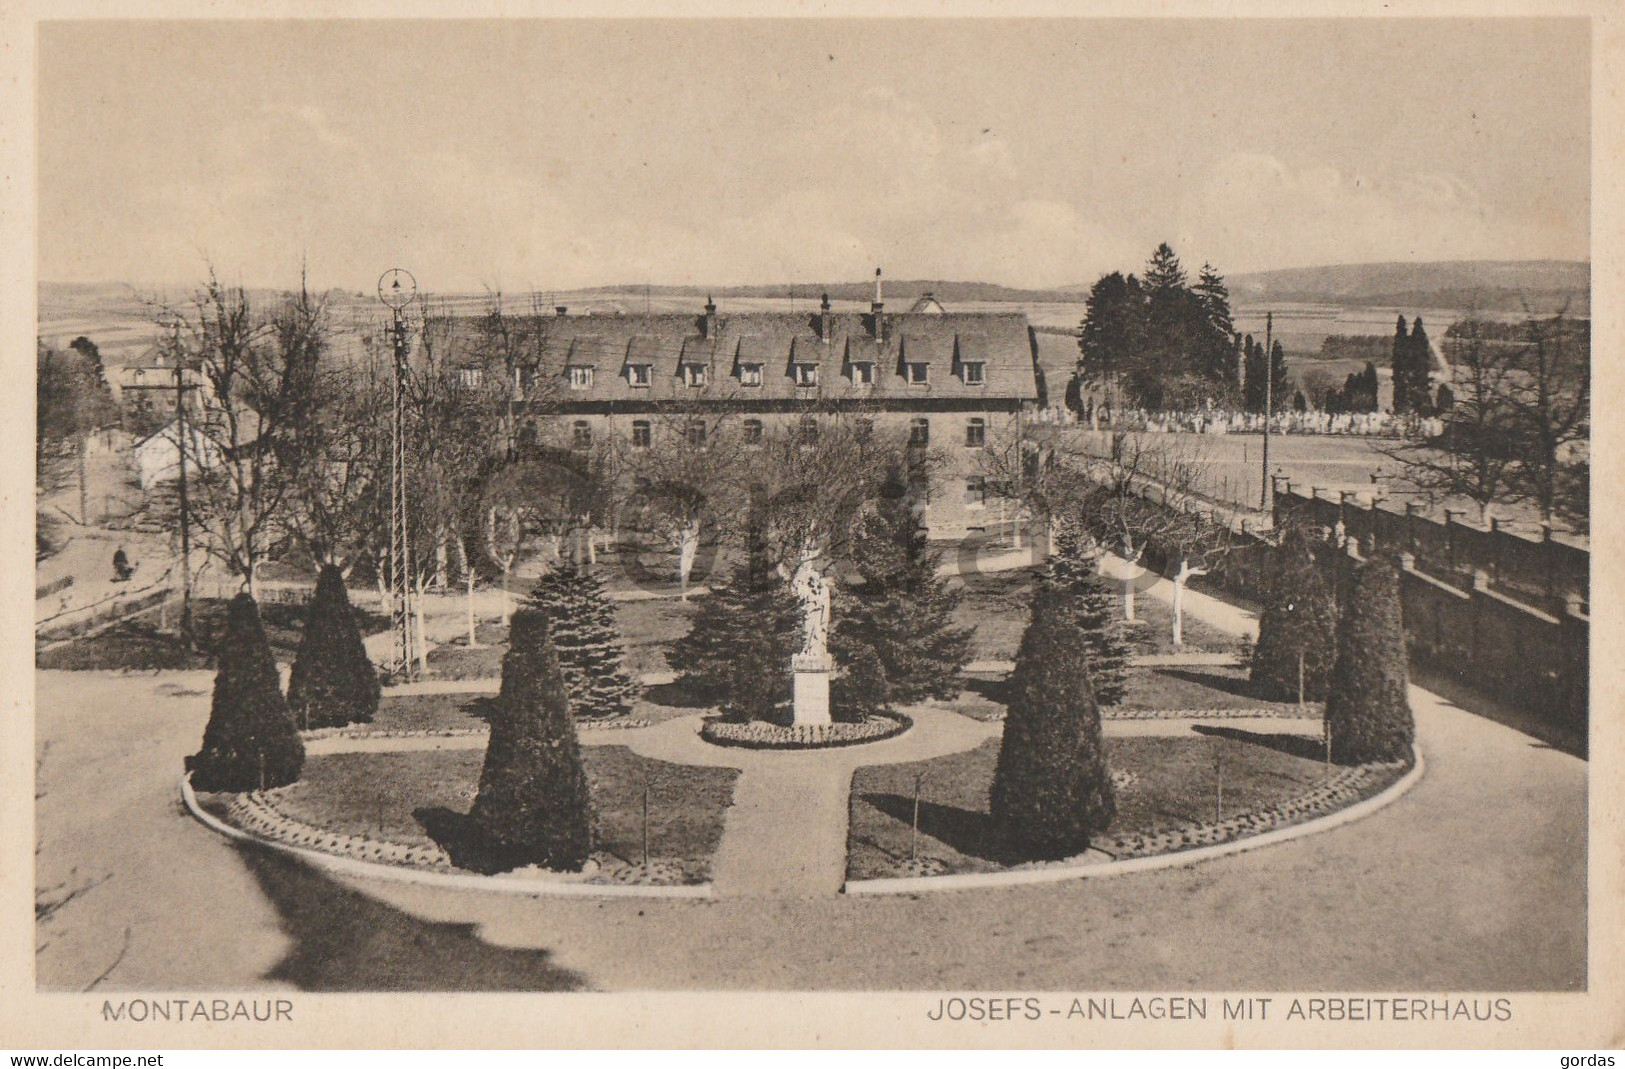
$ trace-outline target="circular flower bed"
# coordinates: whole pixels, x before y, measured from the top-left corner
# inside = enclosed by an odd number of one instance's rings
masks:
[[[821,725],[781,725],[760,721],[735,722],[708,718],[701,727],[701,738],[716,745],[763,749],[805,749],[833,747],[869,743],[896,736],[912,726],[912,720],[900,714],[893,713],[869,718],[859,723],[839,722]]]

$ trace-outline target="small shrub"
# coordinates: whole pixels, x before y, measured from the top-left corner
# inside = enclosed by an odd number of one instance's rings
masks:
[[[217,651],[218,667],[209,719],[200,752],[185,759],[194,789],[205,791],[246,791],[284,786],[298,780],[304,760],[304,747],[281,693],[278,672],[253,599],[244,592],[230,602],[225,629]]]

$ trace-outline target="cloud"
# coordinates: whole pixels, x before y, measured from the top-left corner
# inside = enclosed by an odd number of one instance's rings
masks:
[[[1179,229],[1183,245],[1234,272],[1286,265],[1407,259],[1430,260],[1564,256],[1568,251],[1552,246],[1552,238],[1521,223],[1497,216],[1474,185],[1452,174],[1439,172],[1345,173],[1325,165],[1292,166],[1277,157],[1259,153],[1235,153],[1222,158],[1179,208]]]

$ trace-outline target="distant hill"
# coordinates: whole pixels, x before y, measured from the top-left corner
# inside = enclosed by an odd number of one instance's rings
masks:
[[[1382,263],[1339,265],[1276,270],[1232,276],[1226,279],[1233,303],[1248,305],[1279,303],[1328,304],[1347,307],[1462,308],[1474,303],[1485,311],[1519,311],[1526,300],[1536,310],[1552,310],[1568,301],[1572,314],[1589,315],[1590,265],[1586,261],[1452,261],[1421,263]]]
[[[1065,289],[1045,290],[1022,289],[981,282],[942,280],[906,280],[885,278],[883,285],[883,298],[888,307],[911,303],[928,292],[944,303],[987,302],[1035,302],[1076,301],[1077,292]],[[725,287],[687,286],[649,286],[646,291],[653,297],[786,298],[793,292],[797,299],[815,299],[827,292],[833,301],[870,301],[874,295],[873,280],[861,282],[807,282]],[[585,295],[642,294],[646,288],[638,285],[618,285],[573,291]]]

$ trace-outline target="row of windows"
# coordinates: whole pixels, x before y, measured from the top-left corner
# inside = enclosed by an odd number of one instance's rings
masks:
[[[981,417],[971,417],[966,421],[964,445],[969,448],[984,448],[986,444],[986,421]],[[911,419],[908,442],[911,447],[924,447],[930,444],[930,422],[925,417]],[[649,448],[652,443],[652,422],[648,420],[633,420],[630,443],[636,448]],[[581,449],[591,448],[593,428],[588,420],[576,420],[572,427],[572,446]],[[704,445],[707,437],[707,426],[704,419],[688,420],[683,431],[690,445]],[[758,419],[745,419],[742,423],[742,439],[747,444],[760,443],[763,438],[763,422]],[[797,423],[796,433],[799,440],[809,441],[817,438],[818,422],[814,416],[802,416]],[[857,424],[859,434],[872,433],[874,421],[859,417]]]
[[[592,388],[595,368],[584,365],[571,365],[566,370],[568,387],[573,390],[586,390]],[[707,366],[699,363],[682,363],[679,368],[679,374],[685,386],[699,388],[707,385]],[[791,376],[798,387],[816,387],[819,382],[819,365],[815,363],[794,363]],[[653,364],[627,364],[625,370],[629,387],[646,388],[652,385]],[[928,385],[930,380],[930,365],[925,362],[908,362],[903,365],[903,377],[909,385]],[[739,368],[739,383],[745,387],[759,387],[763,385],[764,365],[760,363],[740,363]],[[874,384],[874,364],[870,362],[858,362],[847,365],[853,386],[870,386]],[[983,385],[985,381],[985,366],[983,362],[965,362],[960,365],[960,375],[965,385]]]

